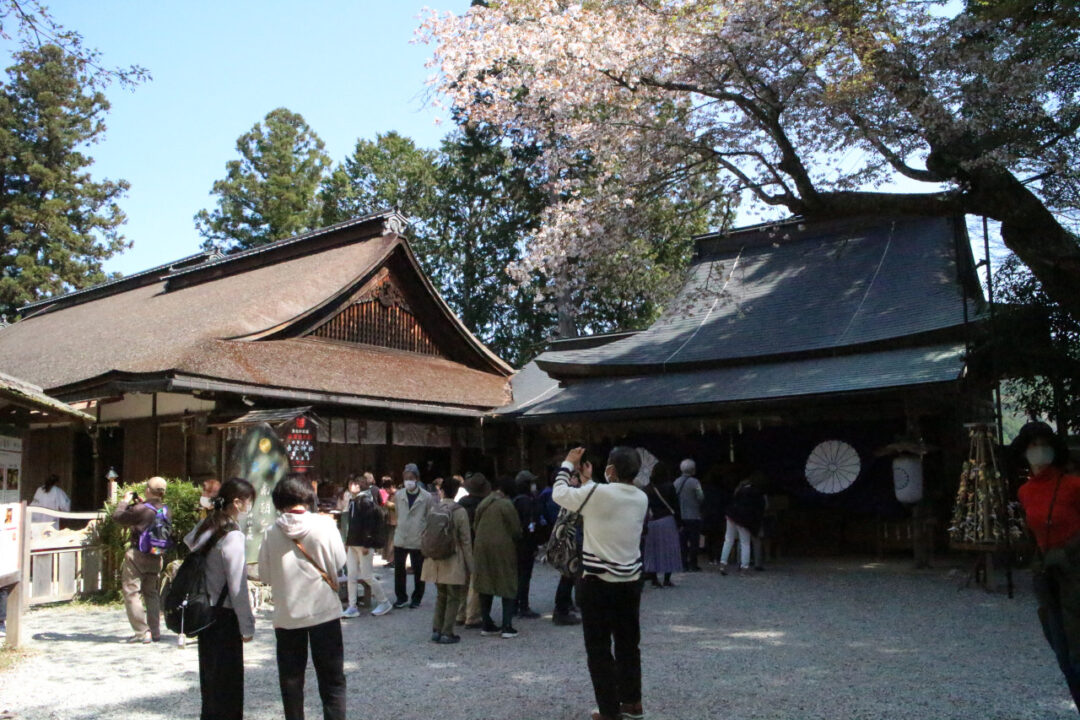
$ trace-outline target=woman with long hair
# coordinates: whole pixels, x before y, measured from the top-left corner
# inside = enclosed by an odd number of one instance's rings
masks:
[[[651,471],[650,482],[643,490],[648,497],[648,519],[643,556],[643,569],[653,587],[674,587],[671,578],[672,573],[680,571],[682,567],[678,509],[679,503],[674,487],[674,474],[666,463],[658,462]]]
[[[233,478],[222,485],[207,517],[184,538],[192,552],[206,552],[206,586],[215,601],[214,622],[198,634],[198,649],[201,696],[201,720],[238,720],[243,717],[244,678],[243,673],[243,643],[251,641],[254,633],[254,620],[248,592],[244,526],[255,498],[255,489],[245,479]]]

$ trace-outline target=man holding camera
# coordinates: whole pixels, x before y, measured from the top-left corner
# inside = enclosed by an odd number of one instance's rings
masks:
[[[648,507],[647,496],[632,483],[640,468],[640,457],[636,449],[619,446],[610,451],[604,472],[607,484],[593,483],[591,463],[581,461],[585,450],[580,447],[570,451],[555,480],[551,496],[557,504],[583,517],[583,574],[579,599],[582,611],[582,624],[588,664],[598,708],[592,715],[592,720],[640,720],[643,716],[641,699],[640,604],[642,572],[640,538]],[[569,483],[570,475],[580,467],[582,486],[574,489]]]
[[[160,477],[152,477],[147,481],[146,500],[141,498],[133,492],[128,492],[117,506],[113,514],[113,520],[120,525],[131,529],[131,546],[125,554],[121,572],[121,589],[128,618],[134,633],[126,642],[133,643],[138,642],[147,643],[160,641],[160,577],[162,569],[162,555],[145,552],[139,549],[139,540],[142,533],[155,523],[159,509],[163,507],[167,481]]]

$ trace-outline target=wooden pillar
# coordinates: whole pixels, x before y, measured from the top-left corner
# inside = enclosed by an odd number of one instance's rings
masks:
[[[394,469],[393,444],[393,421],[389,419],[386,422],[385,466],[386,472],[392,477],[396,477]]]
[[[160,429],[157,420],[157,394],[152,392],[152,409],[151,420],[154,436],[154,475],[158,475],[160,471],[159,469],[160,459]]]
[[[30,591],[31,587],[29,582],[30,568],[30,515],[27,509],[27,503],[23,501],[17,511],[21,515],[19,552],[20,556],[19,580],[8,596],[6,623],[6,642],[8,647],[17,649],[25,646],[30,636],[29,629],[24,622],[25,610],[29,607]]]
[[[99,488],[104,479],[104,473],[101,460],[100,451],[100,432],[99,425],[95,425],[92,431],[89,431],[92,449],[92,501],[95,507],[99,507],[104,504],[104,498],[100,497]],[[105,493],[107,496],[107,487]]]
[[[528,467],[526,446],[526,433],[524,425],[518,424],[518,448],[519,452],[518,463],[519,470],[523,470]]]
[[[461,445],[459,439],[459,430],[462,428],[454,427],[450,427],[450,475],[462,474],[461,465]]]

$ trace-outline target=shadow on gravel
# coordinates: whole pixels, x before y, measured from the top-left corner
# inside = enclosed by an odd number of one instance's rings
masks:
[[[106,644],[119,643],[125,641],[128,636],[120,635],[106,635],[87,633],[67,633],[45,632],[32,635],[34,640],[50,642],[68,642],[104,643]]]

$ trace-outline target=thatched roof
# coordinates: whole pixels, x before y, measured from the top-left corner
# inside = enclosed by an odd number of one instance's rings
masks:
[[[0,331],[0,370],[11,372],[68,399],[101,397],[106,385],[168,380],[177,389],[221,383],[236,385],[235,391],[259,395],[261,390],[288,390],[350,398],[350,402],[391,401],[487,410],[505,402],[507,366],[480,343],[451,312],[421,272],[403,236],[398,215],[382,213],[241,253],[190,264],[133,282],[35,304],[30,315]],[[335,312],[365,283],[386,267],[392,267],[400,284],[406,286],[420,321],[438,342],[441,357],[307,338],[313,318]]]

